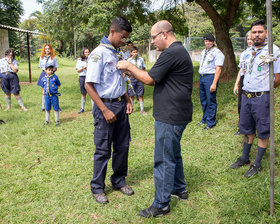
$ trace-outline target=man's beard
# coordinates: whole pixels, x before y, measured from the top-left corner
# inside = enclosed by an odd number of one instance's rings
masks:
[[[254,42],[254,46],[261,46],[265,41],[266,40],[261,40],[263,41]]]

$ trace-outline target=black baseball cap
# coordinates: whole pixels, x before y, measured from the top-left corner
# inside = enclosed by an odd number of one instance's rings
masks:
[[[208,40],[209,41],[214,42],[215,40],[214,36],[211,34],[207,34],[205,35],[204,36],[204,40]]]
[[[45,67],[45,69],[49,68],[53,68],[55,67],[51,64],[47,64]]]

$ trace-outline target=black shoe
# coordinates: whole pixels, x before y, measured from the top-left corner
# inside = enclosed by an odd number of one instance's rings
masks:
[[[85,110],[81,108],[78,112],[78,114],[85,112],[83,111]]]
[[[233,136],[237,136],[240,135],[239,129]]]
[[[134,194],[134,192],[132,188],[130,186],[126,185],[126,186],[119,188],[117,188],[113,186],[114,189],[122,191],[120,192],[126,195],[130,196]]]
[[[97,203],[104,204],[109,203],[109,202],[105,194],[106,193],[100,193],[98,194],[93,194],[94,197]]]
[[[205,125],[205,123],[201,122],[197,123],[198,127],[199,126]]]
[[[170,211],[170,206],[168,205],[169,206],[165,209],[156,208],[152,206],[151,206],[146,209],[140,211],[139,214],[141,216],[146,218],[155,217],[168,214]]]
[[[171,195],[172,196],[177,198],[181,200],[187,200],[188,198],[188,191],[184,190],[186,191],[180,192],[172,192]]]
[[[59,126],[60,124],[59,120],[58,122],[57,120],[55,123],[56,126]]]
[[[0,124],[6,124],[4,120],[0,120]]]
[[[250,160],[245,161],[240,158],[242,157],[240,157],[229,167],[232,169],[236,169],[242,167],[242,166],[250,164]]]
[[[45,110],[45,108],[43,108],[42,107],[41,112],[44,112]]]
[[[212,128],[213,127],[206,126],[201,130],[208,130]]]
[[[46,120],[44,124],[45,126],[50,124],[49,123],[48,121],[47,121]]]
[[[244,175],[246,178],[250,178],[252,176],[257,174],[263,170],[261,169],[263,169],[261,165],[257,166],[256,164],[252,164],[249,169]]]

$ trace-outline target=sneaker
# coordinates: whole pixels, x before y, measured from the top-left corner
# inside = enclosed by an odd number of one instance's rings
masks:
[[[252,164],[249,169],[244,175],[246,178],[250,178],[252,176],[257,174],[263,170],[261,169],[263,169],[261,165],[257,166],[256,164]]]
[[[24,111],[27,111],[27,109],[23,106],[20,108]]]
[[[43,108],[42,107],[41,112],[44,112],[45,110],[45,108]]]
[[[167,208],[163,209],[159,208],[154,208],[156,207],[151,206],[146,209],[140,211],[139,214],[141,216],[147,218],[160,216],[168,214],[170,211],[170,207],[168,204]]]
[[[242,166],[250,164],[250,160],[245,161],[240,157],[229,167],[232,169],[236,169],[242,167]]]
[[[201,130],[208,130],[212,128],[213,127],[206,126]]]
[[[85,112],[83,111],[85,110],[81,108],[78,112],[78,114]]]
[[[145,115],[148,113],[143,110],[139,112],[141,112],[144,116]]]
[[[187,200],[188,198],[188,191],[184,190],[186,191],[179,192],[175,192],[175,191],[170,194],[172,195],[170,196],[175,197],[181,200]]]
[[[6,124],[4,120],[0,120],[0,124]]]
[[[113,186],[114,189],[122,191],[120,192],[126,195],[130,196],[134,194],[134,192],[132,188],[130,186],[126,185],[126,186],[119,188],[117,188]]]
[[[60,125],[59,121],[56,121],[55,124],[55,126],[59,126]]]
[[[45,121],[44,125],[49,125],[49,122],[47,121]]]
[[[94,197],[97,203],[104,204],[109,203],[109,202],[105,194],[106,193],[100,193],[98,194],[93,194]]]

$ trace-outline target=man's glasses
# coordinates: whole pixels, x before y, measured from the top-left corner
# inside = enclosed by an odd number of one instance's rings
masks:
[[[151,37],[153,40],[159,35],[164,32],[167,33],[171,32],[173,30],[168,30],[170,31],[162,31],[158,33],[155,35],[151,35]]]

